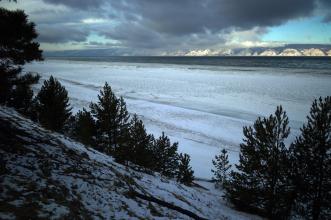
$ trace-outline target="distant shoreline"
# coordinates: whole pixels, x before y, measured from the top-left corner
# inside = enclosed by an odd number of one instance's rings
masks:
[[[331,57],[291,57],[267,56],[46,56],[46,60],[60,60],[69,61],[92,62],[132,63],[151,64],[160,64],[198,66],[209,66],[249,67],[283,68],[298,69],[315,69],[331,71]]]

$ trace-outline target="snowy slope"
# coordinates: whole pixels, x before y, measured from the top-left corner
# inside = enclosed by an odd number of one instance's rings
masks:
[[[0,170],[1,174],[0,183],[0,219],[31,218],[38,218],[97,219],[191,219],[187,215],[153,202],[149,202],[136,196],[137,193],[143,195],[152,197],[166,202],[203,218],[212,219],[257,219],[257,217],[235,211],[227,206],[221,197],[222,192],[215,190],[209,182],[199,183],[208,188],[198,187],[188,187],[162,177],[158,174],[145,174],[116,163],[112,158],[56,133],[45,130],[32,122],[24,118],[11,109],[0,106]]]

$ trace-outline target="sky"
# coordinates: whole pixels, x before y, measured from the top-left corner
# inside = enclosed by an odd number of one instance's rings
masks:
[[[257,47],[262,46],[269,47],[287,44],[331,44],[331,0],[17,0],[17,3],[1,0],[0,5],[9,9],[23,9],[28,15],[30,20],[34,22],[39,35],[37,41],[41,43],[41,48],[46,51],[65,50],[108,49],[114,55],[173,55],[185,53],[190,51],[207,50],[221,51],[230,48]]]

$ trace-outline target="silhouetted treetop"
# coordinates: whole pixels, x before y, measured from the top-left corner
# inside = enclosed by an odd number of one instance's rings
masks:
[[[27,15],[21,10],[11,11],[0,7],[0,28],[1,32],[0,39],[0,59],[3,61],[11,62],[14,64],[22,65],[28,62],[35,60],[42,60],[42,52],[39,48],[39,43],[35,42],[34,40],[38,35],[35,29],[35,25],[33,22],[29,22]]]
[[[32,103],[33,92],[30,87],[30,85],[38,81],[39,77],[33,74],[23,75],[21,73],[21,65],[22,65],[33,60],[42,60],[42,52],[39,48],[39,44],[33,40],[38,37],[37,36],[34,23],[30,22],[29,21],[26,14],[22,10],[11,11],[0,7],[0,84],[0,104],[9,104],[17,109],[22,113],[26,114],[26,111]]]

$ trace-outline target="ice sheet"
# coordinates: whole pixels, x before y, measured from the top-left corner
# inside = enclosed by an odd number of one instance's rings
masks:
[[[234,164],[238,159],[238,147],[242,140],[242,126],[251,125],[258,116],[266,116],[274,112],[277,105],[283,105],[289,116],[292,129],[291,135],[287,142],[289,143],[294,139],[303,123],[314,98],[331,94],[331,75],[323,73],[296,69],[233,67],[205,67],[180,65],[89,62],[50,60],[42,62],[25,65],[25,70],[39,72],[42,76],[42,81],[52,75],[59,79],[66,86],[75,111],[83,107],[87,107],[90,101],[96,101],[97,94],[106,81],[111,85],[116,94],[124,97],[128,105],[129,113],[136,113],[143,119],[148,131],[157,136],[163,131],[175,141],[179,141],[179,150],[191,155],[193,168],[197,177],[206,178],[211,178],[211,159],[223,148],[229,149],[230,161]]]

